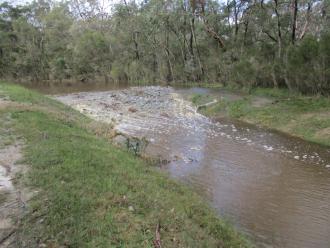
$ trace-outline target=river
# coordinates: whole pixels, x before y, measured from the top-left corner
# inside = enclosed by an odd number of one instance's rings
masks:
[[[241,96],[221,91],[197,88],[191,89],[177,89],[158,87],[136,87],[117,90],[93,92],[82,92],[56,95],[55,98],[97,120],[115,124],[116,129],[126,134],[147,138],[150,142],[146,152],[150,155],[166,159],[170,162],[161,166],[161,170],[165,171],[172,177],[189,185],[203,197],[223,217],[228,220],[251,239],[259,247],[330,248],[330,167],[330,149],[313,144],[272,131],[226,119],[212,120],[198,113],[193,105],[186,100],[188,95],[194,92],[220,95],[224,97],[233,98]]]

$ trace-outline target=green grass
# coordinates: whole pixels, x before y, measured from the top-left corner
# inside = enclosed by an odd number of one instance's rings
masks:
[[[191,100],[196,106],[200,105],[205,104],[212,101],[214,99],[209,95],[197,94],[193,94],[190,99],[191,99]]]
[[[234,100],[219,99],[219,102],[200,111],[206,115],[212,117],[228,117],[237,119],[287,133],[315,143],[330,146],[330,98],[317,96],[312,97],[295,94],[283,89],[266,89],[258,88],[253,90],[243,98],[238,100]],[[270,100],[258,107],[252,103],[261,97]],[[203,96],[193,96],[196,98],[203,98]]]
[[[174,86],[179,87],[195,87],[212,88],[223,88],[223,85],[219,83],[215,82],[216,83],[208,82],[186,82],[182,83],[174,83]]]
[[[297,94],[295,93],[290,92],[286,89],[282,89],[278,88],[279,89],[273,88],[255,88],[251,90],[251,92],[253,95],[264,96],[280,98],[286,98],[292,96],[297,96]]]
[[[95,129],[90,128],[95,122],[54,100],[17,86],[0,83],[0,96],[10,98],[13,102],[8,106],[0,109],[0,136],[6,128],[2,120],[9,118],[14,134],[24,139],[24,163],[28,164],[30,169],[24,180],[30,188],[39,191],[29,203],[27,215],[23,219],[18,231],[17,247],[37,247],[37,243],[42,243],[52,247],[154,247],[155,231],[157,224],[161,225],[160,234],[163,247],[249,247],[248,242],[227,223],[217,217],[215,213],[205,204],[203,200],[188,188],[172,180],[145,161],[113,146],[103,135],[95,135]]]

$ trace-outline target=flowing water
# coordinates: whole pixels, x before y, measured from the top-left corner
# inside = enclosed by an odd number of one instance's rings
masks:
[[[330,149],[315,145],[304,141],[252,126],[227,120],[211,120],[196,112],[196,108],[183,97],[191,92],[221,94],[228,98],[237,98],[241,96],[201,89],[176,90],[172,88],[156,87],[136,87],[127,89],[102,92],[83,92],[57,96],[56,98],[97,120],[115,124],[117,130],[130,135],[147,138],[150,142],[146,152],[154,156],[159,156],[170,161],[161,167],[172,176],[188,184],[211,204],[218,212],[251,238],[258,247],[330,247]]]

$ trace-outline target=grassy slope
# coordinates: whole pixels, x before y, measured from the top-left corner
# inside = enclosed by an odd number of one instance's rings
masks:
[[[142,160],[111,145],[104,136],[105,130],[97,131],[99,126],[89,119],[56,101],[17,86],[0,83],[0,97],[9,97],[13,102],[7,106],[0,108],[0,136],[7,127],[2,126],[2,120],[9,118],[16,135],[23,137],[26,146],[24,147],[25,163],[31,165],[26,182],[31,188],[38,189],[39,193],[30,201],[28,214],[23,220],[18,233],[17,246],[35,247],[37,243],[44,243],[52,247],[153,247],[157,222],[161,224],[160,233],[163,247],[249,247],[244,238],[216,216],[195,193],[173,181]]]
[[[310,141],[324,145],[330,146],[330,99],[325,97],[309,97],[291,94],[287,90],[265,89],[256,89],[241,99],[234,101],[222,100],[217,104],[211,106],[203,110],[203,113],[209,116],[224,116],[224,115],[254,124],[281,131],[304,139]],[[207,96],[202,97],[194,95],[191,100],[197,105],[203,102],[203,98],[210,98]],[[269,101],[259,105],[255,104],[260,97]]]

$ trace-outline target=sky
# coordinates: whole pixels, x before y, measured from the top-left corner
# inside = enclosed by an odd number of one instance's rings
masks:
[[[28,2],[32,2],[32,0],[0,0],[0,3],[7,2],[12,3],[10,4],[17,5],[24,4]]]
[[[26,3],[32,2],[34,0],[0,0],[0,4],[4,2],[8,2],[14,5],[22,5]],[[117,3],[121,1],[122,0],[99,0],[102,2],[106,2]],[[58,0],[54,0],[56,1]]]
[[[103,10],[107,12],[111,11],[111,6],[112,8],[113,4],[119,3],[124,1],[122,0],[97,0],[101,3],[100,8],[101,6]],[[33,2],[35,0],[0,0],[0,4],[4,2],[8,2],[14,6],[21,5],[25,5],[25,4]],[[62,0],[54,0],[52,1],[59,2],[64,1]],[[143,0],[134,0],[137,2],[141,1]],[[131,0],[127,0],[128,2]]]

